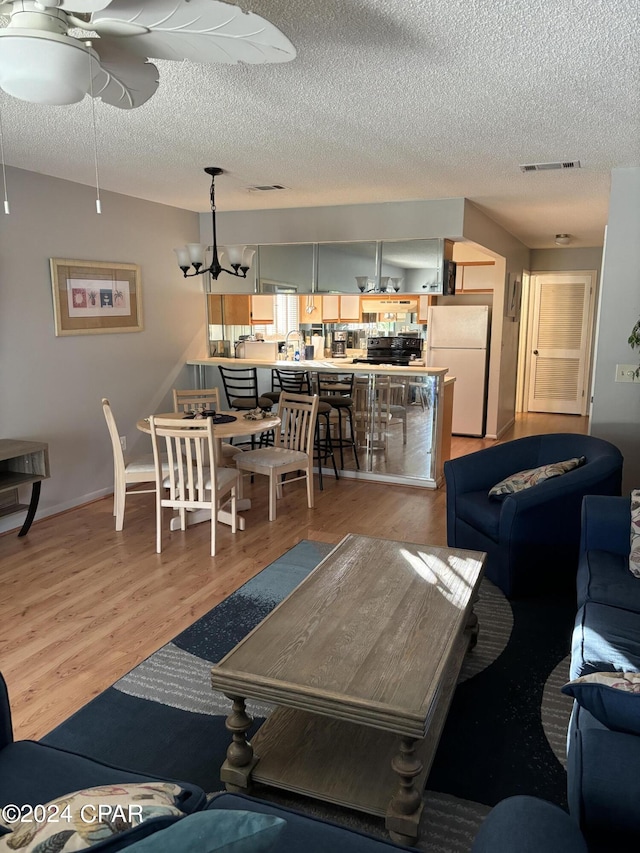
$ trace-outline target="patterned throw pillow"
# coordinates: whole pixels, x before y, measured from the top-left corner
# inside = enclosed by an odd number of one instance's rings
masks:
[[[4,809],[2,825],[11,831],[0,838],[0,852],[17,851],[21,853],[66,853],[88,849],[122,849],[123,833],[132,841],[166,827],[185,815],[176,805],[182,789],[179,785],[166,782],[146,782],[96,787],[72,793],[36,808],[29,814],[23,806],[19,819],[11,820],[11,813]]]
[[[640,578],[640,490],[633,490],[631,493],[631,525],[630,546],[629,569],[634,576]]]
[[[599,672],[579,677],[563,686],[562,692],[575,698],[579,705],[589,711],[593,716],[610,729],[633,734],[640,734],[640,672]]]
[[[504,479],[492,487],[488,493],[490,498],[502,499],[507,496],[532,487],[545,480],[559,476],[583,465],[587,457],[581,456],[531,469],[523,470]]]

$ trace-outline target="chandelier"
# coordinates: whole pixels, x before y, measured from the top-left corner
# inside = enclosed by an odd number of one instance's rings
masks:
[[[256,250],[245,246],[230,246],[220,249],[220,256],[218,252],[216,224],[215,189],[215,176],[224,173],[220,167],[207,167],[203,170],[211,176],[210,201],[212,220],[212,226],[213,242],[211,248],[199,243],[192,243],[180,248],[174,249],[177,257],[179,267],[183,272],[185,278],[209,273],[212,279],[216,280],[222,272],[242,278],[246,277]],[[209,265],[205,267],[205,253],[209,248],[212,252],[212,257]],[[225,268],[221,262],[220,257],[225,261],[225,250],[228,257],[231,269]],[[192,265],[194,271],[189,271]]]

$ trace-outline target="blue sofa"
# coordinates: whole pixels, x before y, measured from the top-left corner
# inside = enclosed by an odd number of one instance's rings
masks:
[[[582,697],[574,702],[569,729],[567,776],[570,817],[557,807],[531,797],[514,797],[499,803],[482,826],[473,848],[473,853],[574,853],[588,848],[590,853],[635,853],[640,847],[640,736],[610,729],[578,703],[587,701]],[[582,506],[580,552],[577,576],[577,612],[572,642],[570,679],[602,671],[640,671],[640,579],[634,577],[628,569],[630,545],[630,500],[626,497],[591,495],[584,498]]]
[[[640,671],[640,579],[634,577],[628,569],[630,545],[630,498],[589,496],[583,502],[581,550],[577,580],[578,609],[572,641],[571,678],[600,671]],[[573,709],[568,738],[568,795],[570,811],[579,823],[592,851],[640,850],[640,736],[609,729],[576,701]]]
[[[325,853],[334,849],[346,853],[391,853],[410,849],[354,831],[246,796],[224,793],[214,796],[208,804],[206,794],[199,787],[183,781],[167,780],[112,766],[69,751],[33,741],[14,741],[10,707],[6,683],[0,673],[0,813],[6,805],[28,806],[45,805],[70,793],[89,788],[155,781],[176,781],[182,790],[176,805],[187,817],[161,817],[146,821],[133,829],[95,844],[90,849],[102,853],[114,853],[119,850],[130,850],[134,853],[206,853],[225,850],[261,852],[271,850],[281,853]],[[221,835],[230,839],[228,847],[224,845]],[[0,839],[8,830],[0,825]],[[61,830],[67,829],[68,824],[61,822]],[[280,830],[274,843],[274,830]],[[15,831],[17,822],[10,827]],[[205,814],[214,811],[220,814]]]
[[[587,845],[577,825],[567,813],[555,805],[531,796],[514,796],[501,801],[489,814],[483,823],[475,839],[471,853],[587,853]]]
[[[447,494],[447,544],[453,547],[487,552],[486,577],[499,586],[508,597],[514,598],[574,588],[579,553],[581,504],[585,494],[620,495],[623,459],[619,450],[609,442],[592,436],[566,433],[527,436],[445,462],[444,468]],[[488,496],[489,489],[503,479],[521,471],[580,456],[586,457],[586,462],[579,468],[499,500]]]

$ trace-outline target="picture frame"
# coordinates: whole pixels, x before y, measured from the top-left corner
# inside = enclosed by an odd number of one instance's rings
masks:
[[[55,336],[140,332],[143,328],[140,268],[137,264],[52,258],[50,262],[55,328]]]
[[[522,282],[520,278],[514,274],[510,273],[508,279],[506,306],[505,316],[508,318],[517,319],[520,317],[522,290]]]

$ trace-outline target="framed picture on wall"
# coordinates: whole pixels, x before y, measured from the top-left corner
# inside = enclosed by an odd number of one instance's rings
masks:
[[[55,328],[56,336],[134,332],[143,330],[140,270],[138,265],[113,262],[88,261],[50,258]]]

